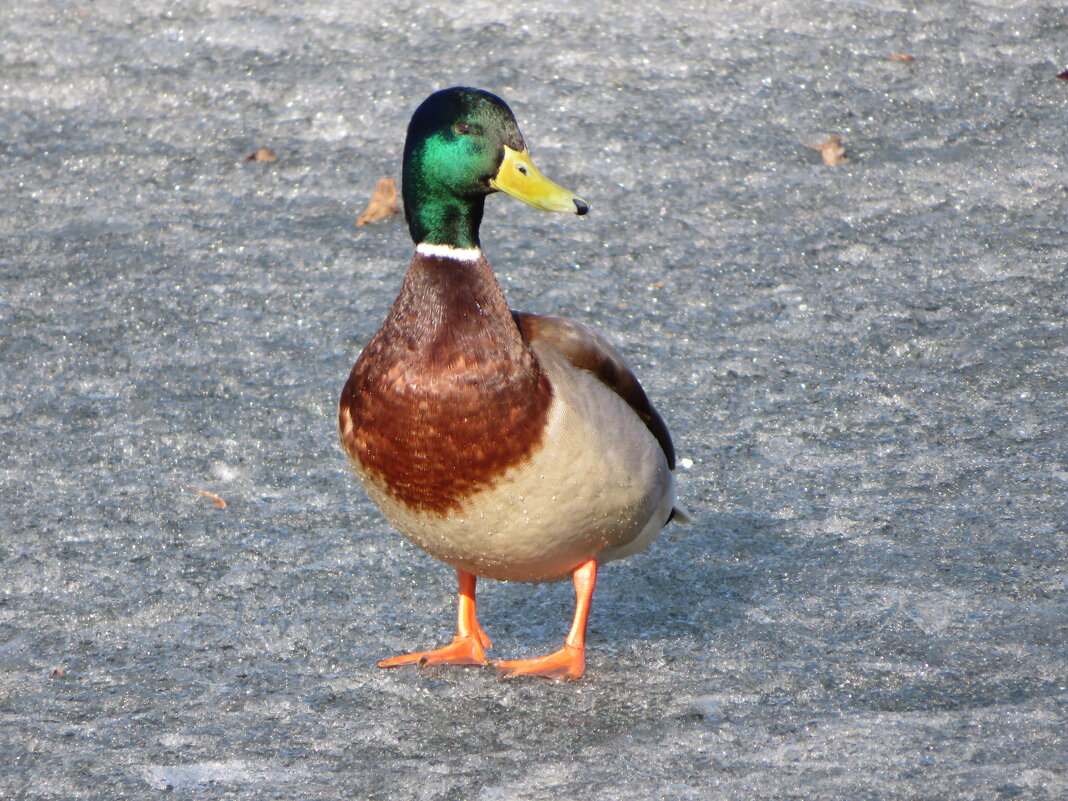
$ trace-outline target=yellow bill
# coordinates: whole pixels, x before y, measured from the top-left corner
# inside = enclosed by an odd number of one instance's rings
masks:
[[[521,200],[536,208],[547,211],[571,213],[583,215],[589,211],[589,205],[580,198],[546,178],[533,164],[526,150],[517,151],[505,145],[504,150],[505,154],[504,159],[495,177],[490,180],[490,186]]]

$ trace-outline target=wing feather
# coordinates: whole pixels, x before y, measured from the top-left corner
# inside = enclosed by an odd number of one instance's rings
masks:
[[[675,452],[667,427],[649,400],[635,375],[614,348],[603,338],[588,327],[565,318],[512,311],[513,316],[525,341],[529,344],[535,341],[549,344],[568,358],[574,366],[592,373],[629,405],[654,436],[664,453],[669,467],[675,469]]]

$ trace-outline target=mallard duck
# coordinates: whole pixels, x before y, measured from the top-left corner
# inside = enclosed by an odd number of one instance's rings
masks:
[[[471,88],[451,88],[431,94],[413,113],[404,149],[402,194],[406,221],[417,248],[392,309],[355,364],[339,399],[340,440],[367,494],[394,527],[416,545],[457,570],[459,585],[457,633],[450,645],[382,660],[383,669],[409,664],[485,665],[491,643],[476,617],[476,577],[541,583],[573,577],[577,601],[572,626],[562,649],[543,657],[492,662],[503,676],[528,674],[569,681],[584,675],[586,626],[599,565],[645,549],[674,514],[674,452],[668,430],[630,369],[608,343],[588,327],[558,317],[512,312],[480,247],[479,231],[486,197],[499,190],[542,210],[586,215],[588,203],[544,177],[533,164],[511,109],[495,94]]]

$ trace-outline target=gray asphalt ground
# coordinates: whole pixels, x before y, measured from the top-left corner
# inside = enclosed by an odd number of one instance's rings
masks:
[[[936,2],[528,3],[144,2],[4,3],[0,25],[0,799],[447,799],[1044,800],[1068,798],[1068,693],[1066,155],[1068,27],[1061,4]],[[335,402],[353,360],[387,312],[413,248],[400,217],[354,226],[378,178],[398,176],[406,120],[427,93],[457,83],[490,89],[510,101],[541,169],[591,202],[587,219],[542,214],[505,197],[490,198],[482,242],[515,309],[569,316],[596,328],[624,352],[671,427],[681,459],[678,488],[696,523],[669,531],[648,551],[604,570],[593,604],[588,675],[576,684],[499,680],[483,669],[377,670],[375,659],[447,640],[453,619],[454,575],[392,533],[350,476],[334,432]],[[557,647],[572,614],[570,586],[484,584],[481,615],[501,657],[535,655]],[[839,134],[849,161],[827,166],[811,147]],[[245,161],[260,146],[275,151],[277,162]],[[223,509],[188,486],[223,497]]]

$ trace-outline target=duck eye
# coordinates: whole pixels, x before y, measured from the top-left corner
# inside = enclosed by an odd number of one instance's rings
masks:
[[[473,127],[470,123],[461,121],[456,123],[453,127],[453,130],[460,135],[470,135],[473,131]]]

